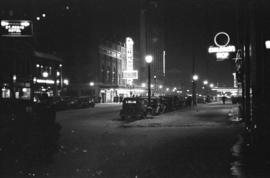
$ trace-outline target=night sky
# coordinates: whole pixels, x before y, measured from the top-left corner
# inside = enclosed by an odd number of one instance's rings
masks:
[[[226,31],[231,37],[231,44],[235,45],[237,35],[236,6],[237,0],[156,0],[158,9],[164,18],[165,46],[167,54],[167,76],[170,82],[178,86],[190,84],[192,69],[192,60],[195,59],[195,72],[199,75],[201,80],[207,79],[212,82],[221,86],[232,86],[233,82],[232,73],[234,69],[234,64],[231,59],[221,62],[216,62],[215,55],[207,52],[209,46],[213,44],[213,39],[215,34],[220,31]],[[6,0],[6,3],[2,1],[0,5],[6,10],[10,7],[15,6],[22,11],[22,8],[34,18],[44,12],[47,13],[46,19],[35,23],[35,29],[39,48],[46,51],[54,51],[62,54],[74,50],[87,50],[92,48],[98,41],[94,38],[98,35],[100,38],[124,41],[124,37],[130,36],[134,39],[136,48],[139,49],[139,35],[139,18],[140,0],[49,0],[38,0],[34,1],[26,0]],[[1,17],[4,16],[2,7]]]

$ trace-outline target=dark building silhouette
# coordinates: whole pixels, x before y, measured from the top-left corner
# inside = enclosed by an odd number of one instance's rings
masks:
[[[143,80],[143,76],[145,76],[147,71],[146,63],[144,60],[145,55],[150,54],[152,55],[154,60],[151,65],[151,78],[158,81],[158,83],[162,84],[164,80],[165,74],[163,60],[164,43],[164,30],[163,28],[164,18],[161,11],[160,4],[156,1],[151,1],[141,0],[140,21],[140,41],[141,63],[141,68],[140,72],[141,80]],[[156,76],[156,79],[153,77]]]

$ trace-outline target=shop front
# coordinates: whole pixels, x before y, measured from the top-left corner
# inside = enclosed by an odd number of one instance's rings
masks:
[[[145,89],[137,88],[111,88],[109,89],[101,89],[100,92],[101,103],[108,103],[121,102],[124,98],[129,97],[145,96],[147,91]]]

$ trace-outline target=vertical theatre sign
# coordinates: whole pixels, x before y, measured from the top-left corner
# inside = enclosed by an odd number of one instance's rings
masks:
[[[214,40],[215,46],[210,46],[208,50],[209,53],[215,53],[216,55],[217,61],[222,61],[228,58],[230,53],[236,51],[235,46],[231,45],[229,45],[230,41],[230,39],[229,35],[225,32],[220,32],[215,35]]]
[[[126,40],[126,69],[127,70],[123,71],[123,79],[126,79],[128,85],[132,85],[134,79],[138,79],[138,71],[133,69],[133,58],[134,60],[133,47],[134,43],[132,39],[129,37],[127,37]]]
[[[31,37],[33,34],[33,26],[32,21],[26,20],[1,20],[0,32],[1,36],[6,37]]]

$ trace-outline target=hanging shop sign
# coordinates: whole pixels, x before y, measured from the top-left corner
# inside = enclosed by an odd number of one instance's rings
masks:
[[[214,42],[215,46],[211,46],[208,48],[208,52],[211,53],[215,53],[218,61],[222,61],[228,58],[230,53],[236,51],[235,46],[231,45],[229,45],[230,41],[230,39],[229,35],[225,32],[220,32],[216,34],[214,38]],[[225,39],[224,40],[223,43],[219,42],[219,40],[217,40],[221,38]]]
[[[28,20],[1,20],[0,32],[1,36],[10,37],[31,37],[33,34],[33,25],[32,21]]]

